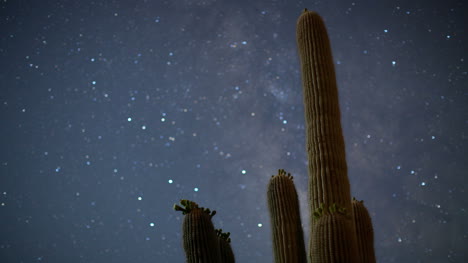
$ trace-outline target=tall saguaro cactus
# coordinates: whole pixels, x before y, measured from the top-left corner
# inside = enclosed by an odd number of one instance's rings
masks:
[[[306,125],[307,147],[309,166],[309,201],[311,205],[311,233],[309,257],[313,262],[345,262],[335,260],[337,254],[347,255],[347,262],[357,262],[356,237],[351,215],[352,211],[349,181],[347,175],[344,142],[341,125],[337,86],[330,44],[326,28],[321,17],[317,13],[305,10],[298,20],[297,25],[297,42],[301,63]],[[339,215],[330,211],[329,207],[336,205],[351,214],[348,215]],[[325,217],[314,219],[313,213],[320,209]],[[315,242],[327,242],[328,246],[313,244]]]

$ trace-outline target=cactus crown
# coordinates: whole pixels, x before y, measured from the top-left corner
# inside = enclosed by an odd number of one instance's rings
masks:
[[[277,175],[273,175],[270,177],[281,176],[286,176],[290,179],[293,180],[293,176],[289,173],[287,173],[284,169],[280,169],[279,168],[278,173]]]
[[[182,211],[183,215],[185,215],[189,213],[193,210],[196,209],[202,209],[203,212],[207,213],[210,217],[211,219],[216,213],[216,211],[215,210],[211,211],[209,208],[199,207],[200,206],[196,203],[192,201],[184,199],[180,200],[180,207],[178,204],[174,204],[173,209],[176,211]]]
[[[222,230],[223,229],[215,229],[215,231],[218,236],[219,237],[229,243],[231,242],[231,238],[228,236],[230,236],[230,232],[223,233]]]
[[[325,207],[323,203],[322,203],[319,208],[316,209],[313,213],[314,219],[316,219],[316,220],[320,218],[325,214],[327,213],[331,214],[334,213],[338,213],[343,215],[348,216],[348,212],[346,208],[340,206],[335,203],[327,207]]]
[[[354,197],[353,196],[353,201],[358,201],[356,202],[364,203],[364,200],[359,200]]]

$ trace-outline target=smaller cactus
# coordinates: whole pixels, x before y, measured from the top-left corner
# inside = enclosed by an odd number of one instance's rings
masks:
[[[207,208],[199,207],[197,203],[187,200],[181,200],[180,202],[181,206],[175,203],[173,207],[175,211],[181,211],[185,215],[182,228],[183,230],[183,245],[186,255],[187,263],[197,263],[201,262],[206,263],[217,263],[221,262],[220,244],[211,219],[216,213],[216,211],[212,211]]]
[[[354,197],[352,202],[353,208],[354,221],[356,230],[358,245],[358,250],[359,254],[360,262],[367,263],[375,263],[376,261],[374,250],[374,244],[373,229],[372,225],[371,218],[365,206],[363,201],[358,201]]]
[[[273,243],[275,262],[296,263],[306,262],[306,255],[301,221],[300,216],[298,197],[293,181],[293,176],[280,168],[277,175],[272,176],[268,185],[267,195],[271,221],[273,237]]]
[[[234,263],[235,261],[235,257],[232,249],[230,244],[231,240],[230,236],[230,232],[224,233],[223,234],[222,229],[217,229],[215,230],[218,236],[220,250],[221,256],[221,262],[224,263]]]

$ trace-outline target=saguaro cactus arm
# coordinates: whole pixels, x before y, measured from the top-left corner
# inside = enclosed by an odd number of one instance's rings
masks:
[[[274,257],[276,263],[302,263],[307,261],[306,256],[303,233],[300,216],[298,196],[294,184],[292,176],[283,170],[279,170],[277,175],[272,176],[268,185],[267,196],[272,228]]]
[[[230,232],[224,233],[223,234],[222,229],[217,229],[215,230],[218,236],[219,245],[220,249],[221,257],[221,263],[234,263],[235,261],[235,257],[232,249],[230,244],[231,240],[229,236],[230,236]]]
[[[358,250],[360,262],[365,263],[375,263],[376,261],[374,250],[374,243],[373,230],[371,218],[366,207],[365,206],[363,201],[359,201],[353,198],[353,209],[354,221],[356,230],[358,246]]]

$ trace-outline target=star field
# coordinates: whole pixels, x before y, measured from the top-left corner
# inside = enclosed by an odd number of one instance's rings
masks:
[[[467,134],[468,122],[466,4],[462,1],[235,1],[215,0],[145,1],[4,1],[0,2],[0,104],[0,223],[0,262],[184,262],[181,227],[183,215],[172,210],[172,205],[182,199],[189,199],[218,212],[213,218],[214,227],[231,232],[232,246],[238,262],[273,262],[270,223],[266,199],[266,187],[271,175],[281,168],[293,174],[301,203],[302,220],[308,241],[307,172],[303,101],[295,32],[296,20],[304,7],[317,11],[324,18],[331,41],[339,90],[342,122],[352,194],[365,202],[373,221],[377,262],[464,262],[468,261]]]

